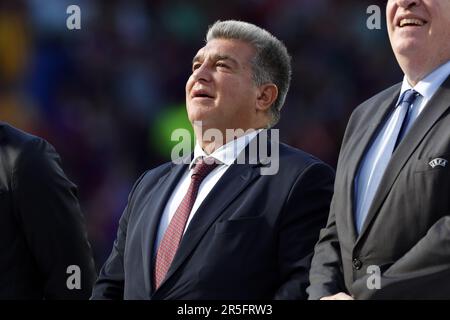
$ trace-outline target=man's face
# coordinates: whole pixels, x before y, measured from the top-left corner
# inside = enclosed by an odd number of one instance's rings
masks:
[[[208,42],[205,47],[201,48],[193,59],[192,72],[186,84],[186,100],[188,116],[191,122],[201,121],[204,129],[214,128],[223,131],[229,129],[240,128],[245,130],[252,127],[258,91],[253,81],[251,61],[256,51],[250,44],[238,40],[220,39],[215,39]]]
[[[388,0],[386,11],[387,15],[387,19],[388,31],[392,47],[397,58],[404,57],[413,61],[423,61],[425,63],[431,59],[436,63],[435,67],[444,62],[450,59],[450,0]]]

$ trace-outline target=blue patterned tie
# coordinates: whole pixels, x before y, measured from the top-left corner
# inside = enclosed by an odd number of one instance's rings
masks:
[[[177,251],[182,238],[185,227],[194,204],[201,184],[203,180],[218,164],[214,158],[209,157],[209,158],[199,160],[194,167],[190,185],[187,192],[171,220],[166,230],[159,246],[155,260],[154,277],[154,288],[158,288],[164,280]]]
[[[405,134],[412,115],[413,105],[415,101],[420,95],[417,91],[409,89],[404,92],[397,107],[398,108],[404,108],[408,111],[402,113],[404,113],[404,117],[402,121],[402,125],[398,134],[394,148],[394,150],[395,150],[403,138]]]

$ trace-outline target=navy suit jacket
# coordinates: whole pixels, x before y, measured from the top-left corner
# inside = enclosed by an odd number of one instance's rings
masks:
[[[318,239],[319,231],[325,225],[332,193],[334,171],[322,162],[308,154],[283,144],[279,144],[279,172],[275,175],[261,175],[261,166],[268,165],[267,158],[258,157],[256,164],[233,164],[220,179],[197,210],[182,239],[178,250],[165,280],[157,290],[153,290],[152,277],[153,270],[154,242],[162,213],[172,192],[189,165],[167,163],[143,174],[132,189],[127,206],[121,218],[117,236],[110,256],[101,270],[93,292],[92,299],[306,299],[305,291],[308,284],[308,274],[314,245]]]

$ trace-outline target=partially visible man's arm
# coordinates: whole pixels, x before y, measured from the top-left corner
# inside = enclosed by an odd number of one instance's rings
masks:
[[[320,229],[325,225],[333,190],[334,173],[332,169],[325,164],[317,162],[312,164],[302,172],[298,176],[291,190],[283,211],[282,216],[279,245],[279,267],[281,271],[283,284],[278,289],[274,299],[307,299],[305,288],[309,285],[308,276],[314,246],[317,241]]]
[[[76,186],[68,180],[61,168],[60,159],[53,147],[44,140],[37,138],[26,143],[14,166],[12,176],[12,186],[14,201],[14,209],[32,254],[42,277],[43,289],[43,299],[88,299],[91,293],[93,283],[95,279],[95,267],[90,246],[88,242],[84,221],[78,202]]]
[[[343,275],[340,245],[338,235],[336,223],[336,213],[334,209],[336,201],[343,201],[337,198],[335,193],[332,199],[327,223],[325,228],[321,230],[319,240],[315,247],[314,254],[311,265],[310,276],[309,274],[310,285],[307,290],[309,300],[315,300],[323,298],[338,299],[346,299],[350,298],[346,289]],[[336,180],[342,175],[340,167],[346,163],[342,158],[343,151],[353,133],[361,130],[361,126],[365,126],[365,122],[366,117],[361,115],[361,112],[367,113],[365,105],[367,102],[362,105],[358,106],[353,112],[348,122],[342,142],[341,149],[339,156],[336,174]]]
[[[128,206],[124,211],[120,220],[116,238],[113,245],[112,251],[110,255],[101,270],[98,278],[93,289],[91,299],[96,300],[123,300],[124,296],[124,254],[126,238],[129,213]]]
[[[343,287],[342,266],[340,248],[335,219],[335,214],[333,210],[333,199],[327,224],[325,228],[321,230],[319,241],[316,245],[314,255],[312,260],[309,280],[310,278],[310,285],[307,290],[310,300],[314,300],[330,296],[333,296],[341,292],[345,293]]]
[[[127,234],[128,222],[131,212],[131,204],[134,192],[141,181],[148,171],[145,171],[134,185],[128,197],[128,203],[120,219],[117,233],[110,256],[108,258],[101,269],[97,280],[93,289],[91,299],[96,300],[124,300],[124,281],[125,277],[124,262],[124,258],[125,246]]]

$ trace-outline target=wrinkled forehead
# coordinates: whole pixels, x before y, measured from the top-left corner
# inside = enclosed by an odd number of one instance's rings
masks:
[[[227,59],[235,62],[241,64],[249,63],[255,54],[255,50],[252,45],[246,42],[240,40],[232,39],[212,39],[203,47],[199,49],[195,56],[194,55],[193,61],[202,61],[208,58],[215,60],[222,59]]]

